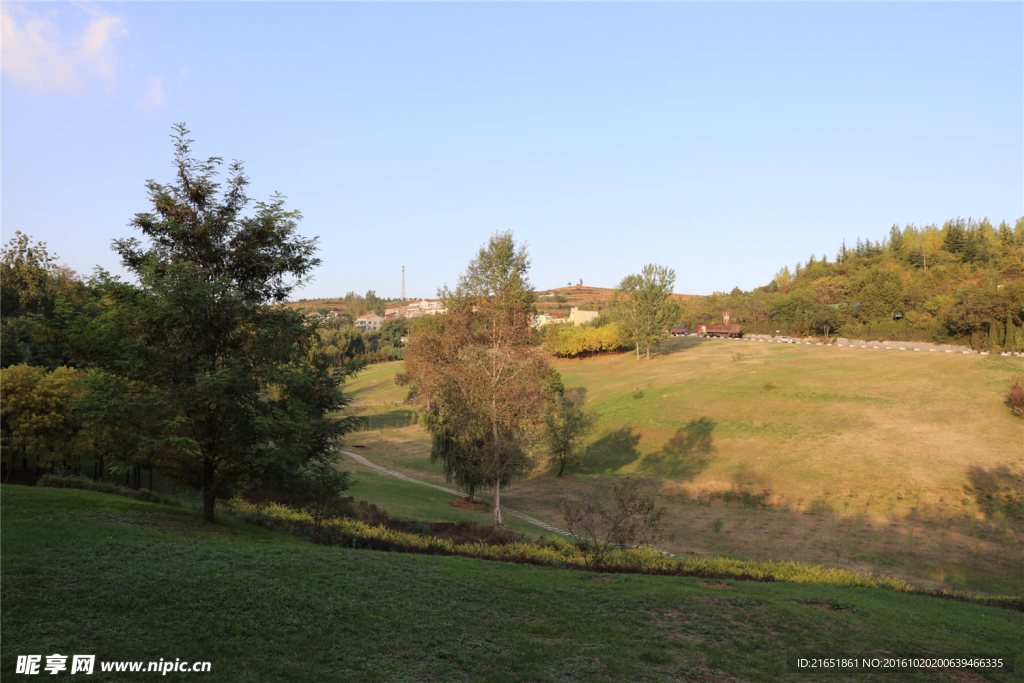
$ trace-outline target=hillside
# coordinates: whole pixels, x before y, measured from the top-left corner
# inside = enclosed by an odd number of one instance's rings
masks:
[[[129,680],[122,674],[101,672],[104,661],[210,661],[206,681],[330,680],[335,681],[804,681],[808,674],[787,668],[787,656],[802,652],[1001,653],[1024,655],[1019,638],[1024,618],[1019,612],[873,589],[629,575],[611,576],[468,559],[323,547],[229,519],[207,526],[196,512],[90,492],[3,486],[3,650],[0,667],[4,679],[13,677],[17,654],[96,654],[97,666],[90,680]],[[939,681],[939,674],[909,671],[899,680]],[[857,681],[894,680],[891,673],[856,673]],[[988,671],[986,680],[1020,680],[1012,674]],[[948,671],[959,680],[980,680],[968,671]],[[840,676],[818,671],[814,680],[841,680]]]
[[[863,339],[887,339],[966,344],[989,351],[1024,351],[1024,217],[1012,225],[1004,221],[997,227],[987,220],[952,220],[940,225],[892,227],[885,239],[858,241],[853,246],[841,245],[831,262],[828,255],[811,255],[804,264],[798,262],[793,270],[784,266],[765,286],[749,291],[720,292],[687,303],[682,318],[690,324],[721,322],[724,311],[748,333],[776,332],[794,335],[840,336]]]
[[[1021,423],[1002,402],[1009,378],[1024,374],[1024,360],[1009,357],[883,351],[716,340],[676,339],[652,362],[636,362],[627,354],[555,363],[567,388],[586,389],[589,408],[600,416],[598,427],[586,442],[582,461],[559,480],[545,467],[502,494],[505,504],[551,523],[558,522],[557,500],[626,474],[640,475],[669,511],[669,523],[677,538],[666,549],[703,556],[727,555],[751,559],[786,559],[893,575],[922,586],[1000,593],[1024,593],[1024,455]],[[349,437],[349,443],[365,446],[364,456],[409,475],[443,483],[441,472],[428,462],[429,440],[415,420],[415,405],[358,407],[370,419],[369,430]],[[391,400],[404,398],[391,381],[401,362],[367,369],[348,385],[360,404],[372,403],[377,392]]]
[[[573,306],[583,310],[594,310],[605,311],[609,307],[612,296],[615,290],[611,288],[605,288],[577,285],[543,290],[539,290],[534,293],[537,297],[536,308],[539,313],[563,313],[567,315]],[[686,301],[697,298],[696,295],[675,294],[674,298],[679,301]]]

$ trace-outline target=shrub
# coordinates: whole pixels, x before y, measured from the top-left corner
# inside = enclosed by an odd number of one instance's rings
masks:
[[[606,500],[592,494],[573,500],[561,499],[557,505],[564,517],[566,528],[575,540],[582,554],[584,563],[588,568],[603,565],[614,550],[622,551],[632,546],[650,546],[666,537],[661,522],[666,509],[656,507],[653,496],[639,492],[639,482],[628,476],[624,481],[613,483],[611,494]]]
[[[48,474],[41,477],[37,482],[36,486],[54,488],[69,488],[94,491],[128,497],[146,502],[160,503],[171,505],[181,505],[181,501],[176,497],[159,494],[148,489],[142,488],[136,490],[105,481],[95,481],[84,476],[68,476]]]
[[[1020,378],[1014,378],[1009,384],[1006,397],[1006,403],[1011,409],[1014,415],[1024,418],[1024,381]]]

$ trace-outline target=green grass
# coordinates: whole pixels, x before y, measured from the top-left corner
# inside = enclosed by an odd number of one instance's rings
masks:
[[[371,502],[381,507],[390,515],[403,519],[442,522],[457,522],[466,521],[484,524],[491,524],[491,511],[481,511],[456,507],[448,504],[455,496],[429,487],[412,483],[367,469],[360,469],[356,477],[359,483],[347,493],[359,500]],[[553,535],[545,530],[506,514],[504,521],[506,526],[534,537]],[[345,467],[352,462],[345,460]]]
[[[622,475],[637,475],[668,509],[667,520],[676,540],[663,546],[670,551],[706,557],[726,555],[755,560],[790,560],[893,575],[922,587],[1002,594],[1024,592],[1024,490],[1024,424],[1005,407],[1002,395],[1010,378],[1024,375],[1024,359],[974,355],[891,351],[717,340],[674,339],[649,363],[626,353],[578,361],[554,361],[567,387],[585,389],[589,408],[599,415],[598,427],[587,441],[581,461],[557,479],[546,466],[502,496],[506,505],[558,525],[558,497],[582,493]],[[365,453],[372,461],[433,482],[440,475],[425,459],[430,446],[418,426],[410,425],[411,405],[360,408],[371,420],[367,431],[351,438],[373,446]],[[353,382],[365,402],[402,393],[390,381],[403,365],[395,362]],[[722,495],[764,495],[763,505],[752,511]],[[717,518],[724,520],[718,534],[711,527]],[[765,381],[777,388],[765,392]]]
[[[786,669],[786,657],[798,652],[1009,653],[1023,658],[1024,615],[1018,612],[877,590],[776,583],[725,582],[703,586],[699,579],[622,575],[610,576],[467,559],[326,548],[228,519],[207,527],[193,512],[89,491],[0,487],[2,506],[3,649],[0,674],[11,679],[17,654],[96,654],[100,661],[175,658],[213,662],[205,681],[610,681],[725,680],[726,676],[755,681],[845,680],[823,671],[811,676]],[[910,672],[903,675],[857,674],[846,681],[937,680],[934,674]],[[1021,680],[1021,674],[987,673],[989,681]],[[116,680],[97,672],[92,680]]]

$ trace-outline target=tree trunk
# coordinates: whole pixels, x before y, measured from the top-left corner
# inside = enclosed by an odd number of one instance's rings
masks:
[[[561,477],[563,474],[566,463],[566,458],[562,458],[561,461],[561,465],[558,474],[555,476]]]
[[[474,503],[475,484],[470,484],[468,488],[468,500],[470,504]]]
[[[152,491],[153,489],[153,472],[152,468],[150,468],[149,473],[149,490]]]
[[[214,522],[215,496],[211,486],[203,489],[203,516],[205,521],[210,522]]]
[[[493,525],[502,525],[502,520],[500,506],[501,480],[500,451],[500,447],[498,439],[498,431],[497,420],[492,422],[492,434],[494,441],[494,467],[495,483],[494,492]],[[496,399],[492,399],[492,415],[496,413]]]
[[[214,484],[214,468],[213,463],[209,460],[204,461],[204,484],[202,489],[204,510],[203,511],[204,520],[208,522],[214,522],[214,516],[215,502],[216,498]]]
[[[646,360],[649,361],[650,359],[650,345],[647,345],[646,350]]]

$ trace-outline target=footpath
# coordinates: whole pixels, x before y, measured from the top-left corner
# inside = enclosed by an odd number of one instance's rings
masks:
[[[461,498],[466,496],[458,491],[443,486],[414,479],[398,472],[373,463],[361,455],[340,449],[340,452],[373,469],[388,475],[393,476],[404,481],[433,488],[456,496]],[[551,526],[535,518],[502,505],[500,508],[503,514],[507,514],[551,532],[566,536],[571,537],[568,531]],[[482,502],[493,506],[493,500],[474,496],[474,502]]]

